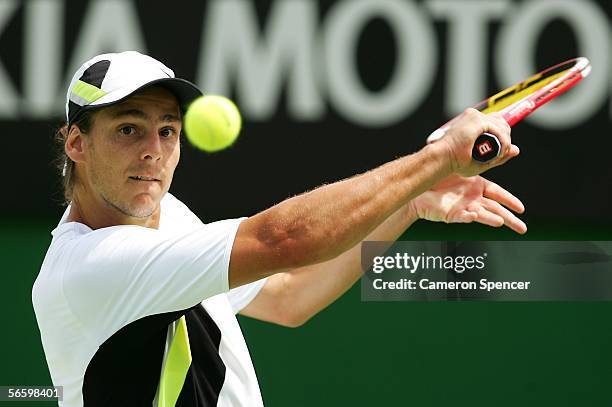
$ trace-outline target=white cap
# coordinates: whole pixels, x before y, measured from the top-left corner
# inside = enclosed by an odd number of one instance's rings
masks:
[[[66,119],[69,124],[84,110],[93,107],[107,106],[119,102],[141,89],[154,84],[160,84],[168,89],[176,96],[180,106],[184,109],[196,98],[203,94],[193,83],[183,79],[176,78],[173,71],[162,63],[151,57],[135,51],[127,51],[120,53],[111,53],[99,55],[84,63],[77,71],[73,77],[67,92],[66,109]]]

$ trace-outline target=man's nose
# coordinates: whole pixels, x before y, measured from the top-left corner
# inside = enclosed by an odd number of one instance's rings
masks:
[[[160,137],[156,130],[151,129],[153,130],[149,130],[143,140],[143,147],[141,157],[142,160],[149,160],[156,161],[160,159],[162,155],[162,149]]]

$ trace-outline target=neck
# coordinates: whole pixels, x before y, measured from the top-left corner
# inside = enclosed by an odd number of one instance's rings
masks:
[[[152,215],[143,218],[130,216],[125,214],[116,207],[109,203],[101,197],[95,197],[80,188],[75,186],[70,212],[67,219],[68,222],[77,222],[82,223],[95,230],[101,228],[120,225],[134,225],[159,229],[160,211],[159,205]]]

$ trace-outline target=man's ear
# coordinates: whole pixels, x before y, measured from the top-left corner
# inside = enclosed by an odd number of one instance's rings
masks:
[[[68,135],[66,138],[65,146],[65,152],[68,157],[74,162],[85,162],[85,151],[86,147],[83,133],[81,131],[77,125],[71,125]]]

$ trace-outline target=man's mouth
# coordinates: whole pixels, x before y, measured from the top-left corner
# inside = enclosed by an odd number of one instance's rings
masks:
[[[130,176],[129,178],[133,180],[140,181],[155,181],[159,182],[160,180],[156,178],[152,177],[144,176]]]

